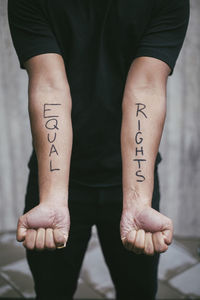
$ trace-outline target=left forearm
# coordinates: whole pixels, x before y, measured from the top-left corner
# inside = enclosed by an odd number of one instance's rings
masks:
[[[126,84],[122,106],[122,111],[121,146],[122,156],[123,178],[123,199],[124,207],[128,207],[134,202],[138,200],[140,202],[151,205],[152,193],[153,193],[154,175],[155,160],[157,155],[165,119],[166,107],[166,96],[162,89],[156,88],[152,88],[148,84],[142,87],[137,87],[132,84],[131,73],[130,74]]]

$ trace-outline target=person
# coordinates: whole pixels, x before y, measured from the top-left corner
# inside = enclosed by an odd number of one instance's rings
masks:
[[[172,241],[173,231],[172,221],[159,212],[160,193],[159,189],[158,166],[161,160],[159,146],[166,114],[166,89],[168,76],[171,76],[185,37],[189,18],[189,0],[115,0],[90,1],[70,0],[65,1],[37,0],[8,0],[8,19],[13,44],[19,60],[20,68],[27,71],[29,81],[28,86],[29,112],[33,143],[33,151],[28,164],[29,174],[25,202],[24,214],[18,220],[17,238],[26,248],[27,259],[33,276],[37,299],[72,299],[75,292],[82,262],[91,234],[92,225],[96,225],[99,240],[116,292],[116,299],[147,299],[155,299],[157,288],[157,272],[160,253],[165,252]]]

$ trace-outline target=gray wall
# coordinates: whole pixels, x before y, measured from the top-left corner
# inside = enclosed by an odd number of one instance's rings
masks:
[[[163,161],[160,166],[162,198],[162,210],[173,219],[175,227],[175,234],[182,236],[200,236],[200,142],[200,120],[199,116],[200,112],[200,38],[199,34],[200,22],[200,0],[191,0],[191,13],[188,31],[186,37],[182,50],[177,62],[176,69],[173,76],[169,79],[168,86],[168,113],[161,145],[161,149],[163,157]]]
[[[0,167],[0,231],[5,230],[15,229],[18,215],[22,212],[27,173],[26,163],[31,149],[31,141],[29,129],[29,124],[27,112],[27,79],[26,71],[20,71],[17,59],[12,43],[9,30],[7,18],[7,1],[3,0],[0,0],[0,84]]]
[[[168,110],[164,133],[161,144],[161,151],[163,160],[159,167],[162,197],[161,206],[162,212],[165,213],[173,219],[175,227],[175,234],[182,236],[200,236],[200,203],[199,199],[200,191],[200,124],[199,120],[200,106],[200,87],[199,83],[200,69],[200,60],[199,56],[200,48],[200,39],[199,35],[200,21],[199,17],[200,13],[200,0],[191,0],[191,16],[188,30],[185,42],[177,63],[173,76],[169,79],[168,86]],[[19,69],[19,65],[15,51],[12,44],[7,19],[6,0],[0,0],[0,109],[0,213],[0,231],[8,230],[12,230],[16,228],[17,219],[23,209],[24,197],[28,171],[27,163],[31,150],[31,142],[30,129],[27,110],[27,76],[26,71]]]

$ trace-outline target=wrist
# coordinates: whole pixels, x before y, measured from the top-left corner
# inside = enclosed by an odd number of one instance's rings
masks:
[[[152,192],[145,192],[143,189],[142,191],[139,189],[135,187],[127,188],[124,187],[123,190],[123,209],[130,209],[134,206],[147,206],[151,207],[152,199]]]
[[[57,205],[68,206],[68,190],[64,189],[65,190],[57,189],[53,189],[55,190],[44,191],[40,192],[40,203],[43,203],[51,205]]]

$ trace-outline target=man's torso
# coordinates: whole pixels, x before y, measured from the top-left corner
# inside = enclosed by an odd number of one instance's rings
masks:
[[[70,180],[88,185],[101,186],[121,184],[121,176],[122,168],[120,144],[120,134],[122,113],[121,108],[125,83],[128,71],[137,49],[139,42],[160,2],[155,0],[120,0],[116,1],[108,0],[56,0],[36,0],[41,10],[51,27],[61,51],[64,60],[72,98],[72,111],[73,143],[70,173]]]

